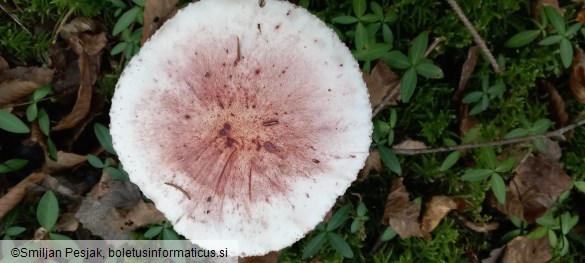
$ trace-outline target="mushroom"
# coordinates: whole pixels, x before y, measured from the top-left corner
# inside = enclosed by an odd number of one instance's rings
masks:
[[[331,29],[309,12],[285,1],[231,0],[203,0],[188,5],[159,29],[128,64],[118,82],[111,108],[111,132],[115,149],[130,178],[170,221],[177,232],[194,242],[204,239],[238,240],[239,256],[260,255],[289,246],[315,227],[354,180],[365,161],[371,141],[371,111],[367,90],[361,76],[359,66],[348,49]]]

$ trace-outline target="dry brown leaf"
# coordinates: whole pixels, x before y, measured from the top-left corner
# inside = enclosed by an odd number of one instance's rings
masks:
[[[79,37],[83,46],[84,51],[90,56],[95,56],[100,54],[100,53],[107,44],[107,36],[105,32],[100,32],[102,33],[94,34],[81,34]]]
[[[0,57],[0,73],[4,70],[5,70],[9,68],[9,65],[7,61],[1,56]]]
[[[358,178],[363,180],[365,178],[373,171],[380,172],[382,169],[382,165],[380,157],[378,150],[374,150],[369,152],[369,154],[366,160],[364,168],[359,172],[359,174]]]
[[[144,6],[144,14],[143,12],[144,20],[144,29],[143,36],[141,40],[141,45],[157,30],[161,27],[164,22],[171,17],[177,12],[176,6],[179,0],[147,0]]]
[[[549,95],[549,111],[551,114],[552,119],[555,123],[555,128],[559,129],[566,126],[568,123],[569,119],[568,115],[563,98],[560,95],[557,90],[550,82],[546,81],[542,81],[540,84],[546,91]]]
[[[426,209],[422,219],[421,230],[426,239],[430,239],[430,234],[447,214],[452,210],[457,209],[458,205],[452,198],[445,196],[433,196],[430,201],[426,205]]]
[[[476,65],[479,54],[478,46],[473,46],[468,49],[467,57],[462,67],[460,80],[459,83],[458,88],[454,95],[451,100],[459,102],[467,84],[469,79],[473,73]]]
[[[558,163],[539,156],[529,156],[526,160],[517,167],[515,176],[508,186],[506,192],[506,204],[502,205],[495,201],[496,206],[502,213],[515,216],[529,223],[533,223],[535,219],[543,215],[556,200],[561,193],[572,188],[572,180],[564,171]]]
[[[134,230],[148,224],[153,224],[165,220],[164,215],[159,211],[155,207],[152,203],[146,204],[141,198],[140,188],[128,181],[111,180],[107,173],[104,173],[100,182],[96,184],[83,200],[75,216],[77,217],[84,227],[88,229],[94,234],[106,239],[128,239],[130,231]]]
[[[582,24],[583,25],[585,25],[585,9],[582,9],[577,15],[576,19],[574,20]]]
[[[86,161],[87,160],[87,156],[78,155],[78,154],[61,151],[57,151],[57,161],[53,161],[50,157],[46,156],[44,165],[42,169],[43,172],[50,174],[64,170],[70,169]]]
[[[480,262],[485,263],[500,263],[505,251],[506,246],[505,245],[501,247],[494,249],[490,252],[489,258],[484,259]]]
[[[465,137],[470,130],[474,128],[477,124],[477,119],[473,116],[469,115],[469,105],[467,104],[461,104],[460,107],[460,122],[459,126],[460,138],[465,138]]]
[[[84,17],[76,17],[60,28],[59,34],[63,39],[68,40],[73,36],[88,32],[98,32],[98,26],[95,21],[90,18]]]
[[[61,119],[58,124],[53,127],[53,130],[57,131],[71,128],[75,126],[84,120],[89,112],[91,106],[92,88],[90,76],[90,70],[88,62],[88,55],[84,53],[81,53],[79,58],[80,78],[80,86],[78,92],[78,97],[76,102],[70,114]]]
[[[523,236],[519,236],[510,241],[507,245],[503,256],[501,262],[528,263],[544,263],[549,261],[552,257],[552,249],[546,237],[538,239],[531,239]]]
[[[572,93],[577,101],[581,103],[585,103],[585,54],[582,49],[577,47],[575,50],[572,67],[570,79],[570,88]]]
[[[33,67],[29,68],[17,67],[18,68],[4,70],[0,75],[0,106],[12,103],[27,96],[28,95],[38,88],[51,82],[54,72],[52,69],[44,68],[37,68]]]
[[[420,214],[420,206],[417,204],[409,200],[409,195],[403,183],[403,178],[395,178],[392,183],[392,189],[387,199],[383,216],[383,224],[389,224],[394,231],[402,238],[415,237],[423,237],[421,230],[421,226],[418,218]]]
[[[410,140],[405,140],[393,146],[393,149],[408,150],[425,149],[429,148],[423,142],[412,140],[408,139]]]
[[[378,61],[369,74],[364,73],[363,78],[368,90],[370,97],[370,102],[373,110],[374,108],[397,105],[397,103],[401,98],[400,77],[393,72],[384,62]]]
[[[5,195],[0,198],[0,219],[4,217],[10,210],[20,202],[26,193],[29,187],[34,186],[44,178],[48,174],[42,173],[32,173],[27,177],[9,190]]]
[[[541,12],[540,10],[541,6],[550,6],[555,8],[562,15],[565,13],[564,9],[560,8],[559,4],[557,0],[533,0],[532,3],[533,13],[535,17],[535,20],[540,22],[541,20]]]
[[[499,228],[500,224],[496,221],[486,223],[478,222],[472,222],[460,215],[457,215],[457,219],[465,226],[470,229],[476,232],[481,233],[490,232],[495,230]]]
[[[67,231],[68,232],[72,232],[77,230],[79,226],[79,220],[75,217],[73,213],[69,212],[60,215],[58,221],[53,229],[54,231],[61,232]]]
[[[278,263],[281,252],[279,251],[274,251],[262,256],[254,256],[250,257],[240,258],[239,263]]]

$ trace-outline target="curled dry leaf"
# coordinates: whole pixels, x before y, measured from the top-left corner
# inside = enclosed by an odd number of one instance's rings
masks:
[[[408,139],[410,140],[405,140],[393,146],[393,149],[406,150],[426,149],[429,148],[423,142],[412,140]]]
[[[560,95],[557,90],[550,82],[546,81],[542,81],[540,84],[543,89],[545,89],[549,96],[549,111],[551,114],[552,119],[555,123],[555,128],[559,129],[566,126],[569,121],[569,117],[565,105],[563,98]]]
[[[19,67],[12,69],[7,69],[0,73],[0,106],[13,103],[31,94],[33,91],[42,86],[50,83],[53,77],[54,72],[52,69],[31,67],[30,68]]]
[[[79,226],[79,220],[75,217],[73,213],[68,212],[60,215],[58,220],[53,230],[59,232],[67,231],[68,232],[72,232],[77,230]]]
[[[96,32],[99,30],[98,26],[96,22],[90,18],[84,17],[76,17],[66,24],[61,27],[59,33],[63,39],[68,40],[73,36],[79,35],[83,33],[87,33]]]
[[[278,263],[281,252],[279,251],[274,251],[262,256],[255,256],[242,258],[238,261],[241,263]]]
[[[452,98],[453,101],[459,102],[466,87],[469,79],[473,73],[476,65],[479,54],[478,45],[469,48],[466,60],[462,66],[461,75],[457,91],[455,93]]]
[[[499,228],[500,224],[496,221],[484,223],[482,222],[472,222],[468,220],[464,217],[458,214],[457,219],[466,227],[476,232],[481,233],[490,232],[495,230]]]
[[[415,237],[423,237],[423,233],[421,231],[421,226],[418,218],[420,214],[420,206],[417,204],[409,200],[409,195],[403,183],[403,178],[395,178],[392,183],[392,189],[387,199],[383,216],[383,224],[389,224],[394,231],[402,238]]]
[[[529,223],[533,223],[535,219],[544,214],[555,201],[561,193],[572,188],[572,180],[564,171],[559,163],[547,159],[539,156],[530,156],[517,167],[515,176],[506,189],[506,201],[505,205],[495,202],[498,210],[505,214],[515,216]]]
[[[426,205],[426,209],[422,219],[421,230],[425,238],[426,239],[430,239],[430,233],[450,211],[458,208],[457,204],[452,198],[445,196],[433,196],[430,201]]]
[[[57,161],[53,161],[50,157],[46,156],[44,165],[43,166],[42,171],[48,174],[53,174],[53,173],[65,170],[70,169],[79,164],[84,163],[87,159],[87,157],[73,153],[66,152],[62,151],[57,151]]]
[[[8,191],[5,195],[0,198],[0,218],[2,218],[15,206],[20,202],[26,193],[29,188],[30,187],[35,185],[42,180],[48,174],[42,173],[32,173],[27,177],[15,186]]]
[[[92,87],[90,77],[90,70],[88,62],[88,55],[83,53],[79,56],[80,79],[80,86],[78,92],[78,97],[73,109],[70,114],[61,119],[58,124],[53,127],[53,130],[57,131],[71,128],[75,126],[85,118],[89,112],[91,107]]]
[[[544,263],[549,261],[552,257],[552,249],[546,237],[536,239],[532,239],[522,236],[518,236],[509,242],[504,247],[493,250],[490,254],[489,258],[482,260],[482,263],[512,262],[517,263]]]
[[[9,68],[9,65],[7,61],[1,56],[0,57],[0,73],[4,70],[5,70]]]
[[[576,21],[582,24],[583,25],[585,25],[585,9],[581,9],[583,10],[580,10],[575,19],[575,21]]]
[[[369,74],[364,73],[363,78],[368,89],[370,101],[373,110],[375,109],[378,111],[389,105],[394,106],[401,98],[400,77],[393,72],[384,62],[378,61]]]
[[[359,174],[358,178],[362,180],[366,178],[372,171],[380,172],[382,169],[382,165],[380,157],[378,150],[374,150],[369,152],[369,154],[366,160],[365,166],[362,169]]]
[[[572,93],[577,101],[581,103],[585,103],[585,54],[583,50],[577,47],[575,50],[572,67],[570,81],[570,88]]]
[[[141,46],[153,33],[159,28],[160,28],[165,21],[173,16],[177,11],[176,6],[179,0],[147,0],[144,6],[144,13],[143,11],[144,19],[144,30],[143,35],[141,41]]]
[[[96,184],[84,199],[75,216],[77,217],[84,227],[90,230],[93,234],[98,235],[105,239],[128,239],[130,231],[134,230],[148,224],[152,224],[165,220],[164,215],[156,209],[153,203],[146,204],[141,198],[141,193],[137,186],[128,181],[111,180],[108,175],[104,173],[100,182]]]

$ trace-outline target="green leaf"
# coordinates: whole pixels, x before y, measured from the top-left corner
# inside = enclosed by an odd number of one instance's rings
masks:
[[[146,0],[132,0],[135,4],[141,7],[144,7]]]
[[[547,17],[553,26],[557,31],[560,35],[564,35],[566,31],[566,29],[565,22],[563,18],[554,7],[548,6],[542,6]]]
[[[529,131],[523,128],[517,128],[507,133],[504,137],[505,139],[509,139],[521,137],[526,136],[529,134]]]
[[[521,47],[527,45],[536,39],[540,33],[540,30],[526,30],[528,31],[523,31],[518,33],[505,42],[505,47],[512,48],[516,48]]]
[[[110,0],[111,3],[115,6],[119,8],[126,8],[126,4],[121,0]]]
[[[510,171],[514,168],[515,164],[515,160],[516,161],[514,157],[511,157],[509,158],[495,168],[495,172],[502,173],[506,173]]]
[[[417,64],[415,68],[418,74],[424,77],[434,79],[438,79],[443,78],[444,75],[442,69],[431,62],[426,62],[422,63]]]
[[[580,191],[584,193],[585,193],[585,181],[575,181],[574,184],[575,188],[576,188]]]
[[[374,14],[366,14],[360,18],[360,22],[361,21],[368,23],[372,23],[377,21],[380,19]],[[378,23],[377,25],[379,25]]]
[[[398,69],[408,69],[412,67],[412,65],[410,61],[406,55],[399,51],[394,50],[396,51],[391,51],[385,59],[385,61],[390,67]]]
[[[392,43],[393,41],[393,34],[390,28],[385,24],[383,24],[382,27],[383,39],[385,43]]]
[[[503,179],[499,174],[495,173],[493,173],[491,177],[491,188],[496,198],[501,204],[505,204],[506,198],[506,187],[505,183]]]
[[[559,226],[557,221],[553,216],[550,210],[542,216],[536,219],[536,223],[537,223],[542,226],[546,227],[550,229],[557,229]]]
[[[393,10],[391,10],[387,12],[384,18],[384,22],[390,23],[395,22],[398,18],[398,14]]]
[[[391,44],[376,43],[368,46],[366,49],[362,50],[357,50],[354,54],[355,59],[361,61],[368,61],[377,59],[386,56],[391,48]]]
[[[26,230],[26,228],[17,226],[13,227],[11,227],[7,229],[6,228],[5,234],[9,236],[15,236],[20,234]]]
[[[141,14],[141,7],[137,6],[135,6],[129,10],[124,13],[119,19],[115,25],[112,34],[114,35],[112,36],[117,36],[119,33],[128,28],[131,24],[137,20],[137,17],[140,12]]]
[[[117,44],[112,48],[112,49],[110,53],[112,55],[116,55],[123,52],[126,47],[129,44],[126,42],[121,42]]]
[[[88,162],[94,167],[96,168],[100,168],[100,169],[105,167],[104,163],[96,156],[91,154],[88,154],[87,157]]]
[[[462,100],[463,103],[468,104],[475,102],[480,100],[484,94],[483,92],[479,91],[475,91],[466,95]]]
[[[365,215],[367,209],[366,208],[365,204],[362,202],[360,202],[357,209],[357,215],[361,217]]]
[[[540,41],[539,44],[540,45],[545,46],[555,44],[560,42],[564,37],[560,35],[554,35],[547,37]]]
[[[374,142],[379,142],[382,137],[386,135],[391,128],[389,124],[379,119],[374,119],[373,123],[374,127],[374,129],[372,135]]]
[[[563,38],[560,43],[560,54],[562,63],[565,68],[569,68],[572,62],[573,56],[573,47],[571,43],[567,38]]]
[[[38,113],[38,109],[36,103],[31,103],[27,108],[26,112],[27,120],[30,122],[37,118]]]
[[[50,130],[50,121],[47,112],[42,108],[40,108],[38,114],[38,124],[40,129],[45,136],[49,136]]]
[[[44,98],[52,92],[51,87],[50,85],[46,85],[37,89],[33,92],[32,99],[35,102]]]
[[[562,213],[560,218],[561,226],[561,230],[563,234],[563,235],[567,235],[571,229],[572,228],[571,223],[571,215],[567,212]]]
[[[555,232],[549,229],[547,232],[548,236],[548,239],[550,244],[553,248],[557,247],[558,243],[558,239]]]
[[[168,228],[164,228],[162,231],[163,240],[181,240],[181,239],[177,233],[173,230]]]
[[[381,20],[385,17],[384,16],[382,8],[379,4],[375,2],[371,2],[370,5],[370,7],[372,11],[375,15],[379,17],[380,21]]]
[[[572,25],[571,25],[567,31],[565,35],[568,38],[572,38],[573,35],[580,29],[581,29],[582,25],[581,23],[576,23]]]
[[[388,147],[383,145],[379,145],[378,148],[380,155],[380,157],[386,166],[392,171],[399,175],[401,175],[402,169],[401,171],[400,163],[397,157],[393,151],[389,148]]]
[[[352,223],[350,229],[351,233],[354,233],[358,231],[361,226],[361,222],[362,223],[359,219],[356,218]]]
[[[108,173],[112,179],[117,180],[127,180],[129,179],[127,174],[122,170],[112,167],[106,167],[105,170]]]
[[[382,234],[380,239],[382,240],[380,241],[386,241],[390,240],[396,236],[397,234],[389,225]]]
[[[568,252],[569,248],[569,242],[566,236],[562,236],[561,250],[560,253],[561,256],[565,256]]]
[[[484,163],[487,168],[491,169],[495,169],[498,163],[494,148],[492,147],[484,147],[479,149],[479,155],[478,155],[481,162]]]
[[[468,181],[480,181],[484,180],[488,178],[493,174],[494,174],[494,171],[490,169],[471,169],[466,172],[461,178],[461,180]]]
[[[544,133],[551,127],[552,123],[549,119],[539,119],[533,124],[530,130],[532,134],[540,134]]]
[[[327,237],[326,232],[322,232],[317,235],[311,239],[305,247],[303,251],[302,258],[306,259],[311,257],[319,251],[325,242]]]
[[[11,113],[5,110],[1,109],[0,110],[0,129],[6,130],[6,131],[14,133],[26,133],[30,132],[30,130],[21,120]]]
[[[64,235],[53,233],[49,233],[49,236],[51,240],[73,240],[69,237]]]
[[[546,227],[540,226],[538,227],[529,233],[526,237],[530,239],[538,239],[544,237],[547,233],[548,229]]]
[[[28,164],[28,160],[22,159],[10,159],[0,164],[0,174],[9,172],[16,171],[22,168]]]
[[[328,235],[327,236],[330,244],[337,252],[341,254],[346,258],[353,258],[354,255],[349,245],[340,235],[335,233],[330,232],[326,234]]]
[[[338,228],[339,227],[348,219],[351,207],[351,205],[344,205],[335,212],[330,219],[327,224],[326,231],[332,231]]]
[[[48,137],[46,144],[47,142],[47,151],[49,155],[49,156],[52,160],[57,161],[58,157],[58,152],[56,147],[53,141],[49,138]]]
[[[460,158],[461,154],[459,151],[454,151],[448,155],[441,165],[440,170],[441,171],[446,171],[450,169]]]
[[[396,126],[397,118],[397,113],[396,109],[392,108],[394,109],[391,109],[390,116],[390,127],[394,128]]]
[[[48,189],[45,193],[40,200],[38,204],[37,211],[37,219],[41,226],[49,231],[51,231],[57,221],[59,214],[59,205],[56,197],[52,191]]]
[[[402,101],[406,103],[409,102],[410,99],[414,93],[417,83],[417,77],[416,70],[412,68],[405,72],[401,79],[401,83]]]
[[[409,48],[408,56],[412,64],[416,64],[420,59],[422,59],[427,47],[428,43],[428,31],[424,31],[418,35],[414,40],[412,47]]]
[[[356,28],[355,35],[355,41],[356,49],[358,50],[362,50],[365,46],[365,45],[368,41],[368,35],[367,31],[365,27],[362,23],[358,23]]]
[[[332,22],[338,23],[341,24],[352,24],[358,22],[358,20],[356,17],[350,16],[337,16],[339,17],[332,18]]]
[[[473,108],[469,111],[469,114],[472,116],[476,115],[482,112],[483,110],[484,112],[484,109],[481,103],[476,103],[478,104],[475,104]],[[483,99],[483,96],[482,97]]]
[[[112,138],[109,129],[103,125],[97,122],[94,126],[94,131],[98,140],[104,149],[108,152],[115,155],[116,153],[113,146],[112,142]]]
[[[363,16],[366,10],[366,0],[353,0],[353,8],[355,15],[359,18]]]

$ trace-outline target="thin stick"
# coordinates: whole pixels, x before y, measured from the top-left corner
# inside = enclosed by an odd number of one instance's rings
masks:
[[[495,73],[500,73],[504,70],[501,69],[492,53],[490,52],[485,43],[474,27],[465,15],[455,0],[447,0],[447,1],[451,7],[455,12],[463,23],[474,39],[475,43],[479,46],[482,52],[486,57],[492,66]]]
[[[547,133],[541,134],[515,138],[489,142],[481,143],[477,143],[463,144],[455,146],[447,147],[430,148],[418,149],[400,149],[392,148],[396,154],[408,155],[412,155],[432,153],[448,152],[452,151],[476,148],[505,145],[519,143],[540,139],[554,137],[564,139],[563,134],[567,132],[585,124],[585,119],[583,119],[565,127]]]

